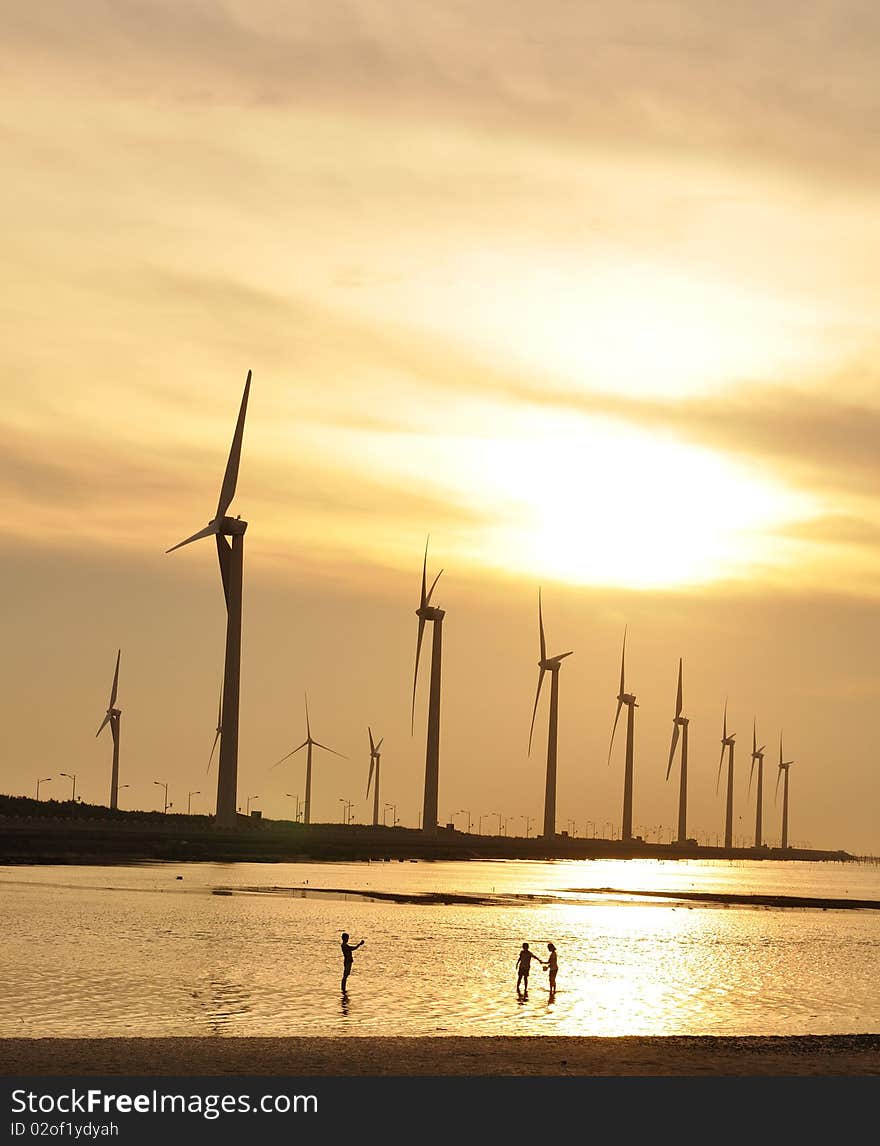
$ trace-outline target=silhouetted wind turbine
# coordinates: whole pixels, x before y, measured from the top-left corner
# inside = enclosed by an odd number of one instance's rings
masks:
[[[723,733],[719,763],[718,777],[716,783],[716,795],[719,787],[725,749],[728,748],[728,767],[726,805],[725,836],[725,848],[730,849],[733,845],[733,788],[734,766],[734,751],[735,733],[727,733],[727,701],[725,701],[723,721]]]
[[[682,715],[683,700],[682,679],[682,659],[680,658],[679,665],[675,715],[673,721],[673,730],[666,777],[667,782],[670,775],[674,757],[679,738],[680,728],[682,742],[681,753],[677,843],[685,844],[687,840],[687,791],[688,769],[688,735],[689,719]]]
[[[274,764],[272,768],[276,767],[305,747],[307,748],[307,757],[303,824],[310,825],[312,765],[312,748],[317,747],[322,749],[342,758],[347,758],[342,754],[317,741],[311,736],[308,703],[306,695],[305,705],[307,728],[307,739],[296,748],[292,750]]]
[[[779,759],[775,796],[775,800],[778,796],[779,780],[784,772],[782,824],[781,835],[781,848],[785,850],[788,846],[789,791],[789,768],[794,762],[793,760],[783,761],[783,750],[782,733],[780,736]]]
[[[571,655],[571,651],[551,657],[547,656],[542,612],[541,591],[539,587],[539,638],[540,644],[539,675],[529,737],[529,755],[530,751],[537,709],[544,677],[546,672],[551,673],[551,687],[548,729],[548,738],[544,809],[543,836],[548,839],[554,839],[556,832],[557,745],[558,715],[558,689],[559,671],[562,660]]]
[[[213,756],[222,733],[222,701],[223,697],[221,684],[221,689],[218,704],[218,718],[215,736],[211,751],[206,772],[210,771]]]
[[[758,766],[757,776],[756,805],[755,847],[759,848],[763,845],[762,834],[763,784],[763,767],[765,746],[757,747],[756,722],[753,722],[753,747],[751,755],[751,763],[749,781],[749,794],[756,762]]]
[[[375,770],[373,820],[373,826],[377,826],[379,822],[379,796],[381,748],[384,738],[380,738],[378,743],[374,743],[372,731],[368,725],[368,730],[370,745],[370,762],[368,780],[365,799],[369,797],[370,787],[373,780]]]
[[[432,594],[443,571],[438,572],[428,591],[426,570],[428,544],[426,541],[421,587],[420,606],[416,611],[419,621],[414,673],[411,726],[414,733],[414,715],[419,661],[425,625],[429,620],[432,624],[432,647],[426,751],[422,829],[428,833],[436,830],[438,819],[439,759],[442,647],[442,622],[445,615],[444,611],[430,604]]]
[[[224,825],[235,824],[237,812],[237,783],[240,677],[242,588],[244,536],[248,522],[226,516],[236,490],[251,377],[248,371],[236,425],[215,515],[204,528],[167,551],[171,552],[199,539],[215,536],[227,610],[227,621],[220,746],[216,814],[217,822]]]
[[[617,699],[618,703],[609,746],[608,763],[610,764],[614,738],[619,717],[623,706],[627,707],[627,723],[622,826],[621,839],[625,841],[632,840],[633,761],[634,745],[634,708],[638,707],[635,695],[625,691],[625,651],[627,630],[625,626],[622,650],[620,685]]]
[[[109,724],[113,743],[113,749],[110,794],[110,809],[117,809],[118,803],[119,758],[121,725],[121,710],[116,706],[121,650],[118,653],[108,707],[103,720],[96,734],[96,738],[105,726]]]

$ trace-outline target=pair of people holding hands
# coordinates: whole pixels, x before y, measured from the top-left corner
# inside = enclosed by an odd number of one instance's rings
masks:
[[[528,942],[524,942],[518,956],[516,964],[518,974],[517,981],[517,994],[526,994],[528,990],[528,981],[532,960],[538,961],[544,969],[549,971],[549,988],[551,1000],[555,994],[557,973],[557,955],[555,945],[551,942],[547,943],[549,955],[545,962],[530,950]]]

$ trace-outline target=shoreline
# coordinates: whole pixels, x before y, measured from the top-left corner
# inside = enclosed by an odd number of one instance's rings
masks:
[[[61,1038],[0,1038],[0,1074],[7,1076],[80,1076],[84,1075],[329,1077],[382,1076],[558,1076],[709,1076],[880,1075],[880,1034],[781,1036],[505,1036],[379,1037],[365,1036],[286,1038],[275,1037]]]

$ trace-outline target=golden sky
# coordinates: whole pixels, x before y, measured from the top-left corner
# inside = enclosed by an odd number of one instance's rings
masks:
[[[629,622],[632,684],[640,699],[635,823],[671,825],[675,793],[663,783],[678,656],[684,655],[692,730],[694,827],[720,831],[723,810],[713,791],[724,696],[739,734],[743,834],[751,718],[772,747],[783,725],[793,769],[792,838],[880,852],[871,708],[880,688],[874,654],[879,573],[877,324],[880,265],[875,138],[880,13],[864,3],[774,3],[360,2],[136,3],[87,0],[50,8],[0,0],[4,386],[0,518],[6,542],[8,791],[30,791],[37,774],[77,771],[85,798],[103,799],[110,747],[93,739],[122,644],[123,763],[134,803],[155,806],[154,777],[208,792],[202,758],[213,734],[223,632],[222,595],[210,545],[163,554],[212,515],[246,370],[255,374],[235,511],[248,519],[241,781],[275,815],[303,779],[265,769],[302,738],[301,695],[309,688],[318,736],[351,756],[315,782],[316,815],[338,819],[340,796],[364,803],[366,722],[385,734],[386,794],[415,822],[424,742],[407,731],[420,556],[428,532],[448,612],[441,810],[540,814],[542,753],[524,758],[537,658],[535,600],[542,583],[551,644],[576,650],[562,675],[559,823],[620,820],[621,762],[605,767],[623,624]]]

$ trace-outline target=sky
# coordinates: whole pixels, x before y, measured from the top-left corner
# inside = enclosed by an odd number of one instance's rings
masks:
[[[275,769],[273,763],[303,740],[306,691],[316,736],[348,757],[316,759],[312,819],[367,818],[368,724],[383,737],[383,798],[412,826],[421,808],[428,670],[422,666],[414,735],[409,730],[421,556],[430,533],[429,573],[444,569],[434,600],[445,609],[440,818],[518,833],[541,822],[547,692],[527,751],[537,673],[539,584],[551,653],[573,649],[560,677],[559,829],[605,834],[621,821],[622,737],[607,764],[624,626],[628,625],[627,684],[637,695],[634,826],[652,835],[675,824],[677,779],[665,780],[679,656],[690,723],[691,832],[723,833],[723,789],[716,795],[723,703],[736,733],[736,836],[751,837],[755,812],[748,777],[753,719],[768,758],[767,837],[778,839],[780,806],[772,801],[780,732],[791,767],[791,841],[880,854],[876,734],[878,609],[880,605],[879,164],[875,143],[880,10],[866,2],[777,3],[355,0],[93,1],[47,6],[0,0],[0,129],[3,230],[0,521],[4,536],[3,791],[67,795],[71,773],[84,800],[107,802],[110,734],[95,739],[121,646],[122,806],[160,808],[165,781],[175,808],[213,809],[216,763],[209,775],[226,617],[213,545],[164,552],[212,517],[247,370],[253,378],[238,490],[231,512],[247,519],[239,795],[269,816],[289,816],[304,787],[302,754]]]

